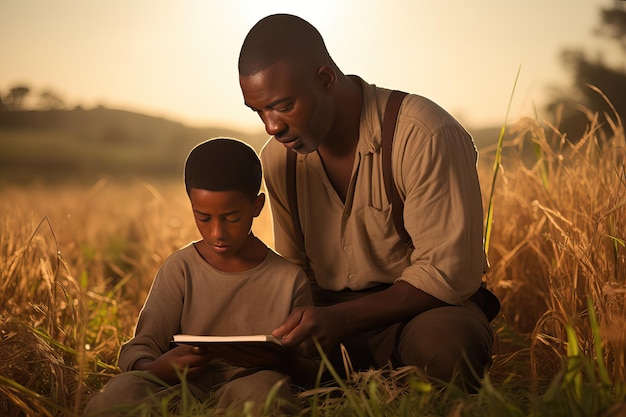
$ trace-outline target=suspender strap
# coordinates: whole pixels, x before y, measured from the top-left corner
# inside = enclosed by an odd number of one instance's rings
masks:
[[[288,201],[289,209],[292,219],[293,226],[297,241],[304,244],[304,240],[303,233],[300,222],[297,198],[296,168],[297,156],[296,152],[288,149],[286,153],[287,157],[286,166],[286,180]]]
[[[383,177],[386,195],[389,202],[391,204],[393,221],[396,229],[403,243],[409,246],[413,246],[410,236],[404,226],[403,214],[404,204],[400,196],[393,178],[392,167],[391,163],[392,157],[392,147],[397,121],[397,116],[403,100],[407,93],[396,90],[393,90],[390,94],[386,105],[383,122],[382,133],[382,159]]]

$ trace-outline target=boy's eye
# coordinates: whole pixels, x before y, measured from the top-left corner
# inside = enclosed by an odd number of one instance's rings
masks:
[[[226,216],[225,219],[226,221],[234,223],[239,221],[240,220],[240,216],[228,215],[230,216]]]
[[[207,222],[212,218],[210,217],[197,217],[197,220],[200,222]]]

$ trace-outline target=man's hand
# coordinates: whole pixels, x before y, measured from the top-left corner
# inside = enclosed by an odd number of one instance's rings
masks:
[[[345,316],[341,316],[334,313],[333,305],[329,307],[301,307],[294,309],[284,322],[276,329],[271,334],[276,337],[282,338],[283,345],[304,355],[311,356],[318,356],[319,353],[312,339],[316,338],[324,352],[328,352],[333,348],[345,337],[347,333],[344,327],[345,320]]]
[[[154,361],[149,359],[141,359],[135,363],[134,369],[139,370],[151,371],[155,376],[169,383],[178,382],[179,378],[178,373],[182,373],[183,369],[188,368],[187,374],[187,378],[192,379],[200,375],[206,371],[207,364],[213,356],[197,347],[180,345],[166,352]]]

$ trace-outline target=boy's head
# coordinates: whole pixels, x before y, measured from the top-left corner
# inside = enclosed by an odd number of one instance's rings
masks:
[[[250,146],[239,140],[227,138],[213,138],[194,147],[188,156],[185,165],[184,177],[186,190],[189,196],[191,188],[213,191],[239,191],[251,199],[256,198],[259,192],[262,178],[261,163],[256,153]]]
[[[265,197],[263,193],[259,194],[262,173],[260,161],[255,151],[248,145],[236,139],[216,138],[199,144],[190,152],[185,165],[185,183],[196,225],[203,238],[196,246],[204,259],[218,269],[229,271],[242,259],[254,258],[255,249],[265,256],[265,245],[253,243],[258,240],[250,233],[253,219],[259,215],[264,205]]]

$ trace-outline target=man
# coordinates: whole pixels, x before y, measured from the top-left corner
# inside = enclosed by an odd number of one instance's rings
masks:
[[[343,342],[356,367],[416,365],[436,380],[456,381],[474,389],[490,364],[493,335],[488,319],[472,298],[481,284],[484,259],[482,244],[483,218],[481,194],[476,167],[477,153],[470,135],[454,118],[430,100],[413,94],[406,97],[399,111],[392,155],[393,180],[404,202],[403,222],[413,246],[404,245],[394,225],[384,186],[381,147],[381,124],[389,91],[369,84],[358,77],[343,74],[331,58],[317,29],[297,16],[278,14],[263,18],[250,30],[240,51],[239,78],[245,104],[259,115],[271,137],[261,153],[274,222],[276,249],[284,257],[305,267],[313,284],[317,306],[295,310],[274,333],[288,346],[298,346],[303,352],[315,353],[314,338],[331,356]],[[290,212],[286,172],[286,153],[297,152],[297,206],[304,239],[300,239]]]

